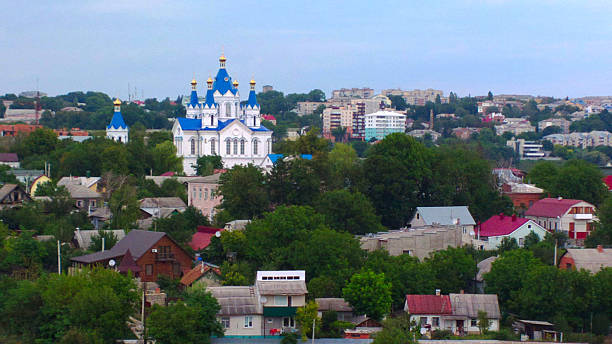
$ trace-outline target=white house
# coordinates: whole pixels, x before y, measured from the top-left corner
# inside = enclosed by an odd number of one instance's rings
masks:
[[[496,249],[501,243],[504,238],[514,238],[520,247],[524,247],[524,240],[526,236],[533,232],[542,240],[547,234],[548,231],[534,221],[526,218],[520,218],[515,215],[509,216],[502,214],[493,216],[476,228],[476,236],[481,240],[487,242],[487,249]]]
[[[195,79],[191,82],[192,90],[186,108],[186,118],[177,118],[172,129],[177,155],[183,158],[183,170],[188,175],[195,175],[195,170],[193,166],[199,157],[207,155],[220,155],[225,167],[230,168],[237,164],[244,165],[251,163],[257,166],[261,164],[267,155],[271,153],[272,132],[261,124],[260,106],[257,101],[255,90],[255,81],[251,79],[248,99],[244,105],[240,105],[240,98],[237,81],[232,81],[226,69],[226,58],[222,55],[219,60],[220,67],[216,77],[207,79],[207,90],[205,98],[201,100],[197,94],[197,83]]]

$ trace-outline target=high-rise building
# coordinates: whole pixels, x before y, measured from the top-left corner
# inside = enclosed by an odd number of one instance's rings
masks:
[[[373,139],[380,140],[392,133],[401,132],[405,132],[406,126],[406,115],[400,113],[388,111],[379,111],[377,112],[365,115],[365,140],[369,141]]]

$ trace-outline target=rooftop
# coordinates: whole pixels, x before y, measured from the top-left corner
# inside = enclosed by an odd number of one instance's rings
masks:
[[[469,211],[467,206],[448,206],[444,207],[417,207],[417,213],[419,213],[426,225],[432,225],[436,224],[443,225],[475,225],[475,222]]]
[[[554,198],[545,198],[536,202],[526,211],[525,215],[530,216],[553,217],[562,216],[574,205],[584,201],[572,199]]]

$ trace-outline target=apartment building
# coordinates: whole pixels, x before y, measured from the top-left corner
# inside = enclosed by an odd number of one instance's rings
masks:
[[[535,128],[527,119],[517,118],[506,118],[502,124],[494,126],[497,135],[501,135],[506,132],[509,132],[516,136],[528,132],[535,132]]]
[[[539,122],[538,123],[538,131],[541,131],[540,132],[549,127],[554,126],[560,127],[562,129],[562,133],[565,134],[569,133],[569,129],[571,124],[571,121],[569,121],[563,118],[548,118],[550,119],[543,120]]]
[[[349,136],[352,134],[353,126],[353,111],[352,107],[338,107],[335,106],[327,108],[323,111],[323,136],[329,139],[333,139],[332,131],[337,128],[340,127],[346,128],[347,135]]]
[[[587,133],[577,133],[577,132],[566,134],[553,134],[542,137],[544,140],[548,140],[555,145],[570,146],[580,147],[583,148],[601,146],[612,146],[612,133],[605,131],[594,131]]]
[[[402,96],[408,105],[418,105],[422,106],[429,102],[435,102],[436,98],[439,96],[442,103],[448,103],[448,98],[444,97],[443,91],[429,88],[424,90],[416,89],[409,91],[398,89],[391,89],[383,90],[381,93],[386,96]]]
[[[344,88],[337,90],[332,90],[332,99],[353,98],[360,98],[362,99],[367,98],[371,98],[374,94],[374,90],[370,88],[365,87],[363,88]]]
[[[508,141],[507,140],[507,145],[515,150],[521,158],[530,159],[537,159],[541,158],[545,156],[543,149],[543,145],[537,142],[533,141],[527,141],[523,139],[513,139]]]
[[[378,111],[378,112],[364,115],[365,121],[365,140],[369,141],[373,139],[381,140],[386,136],[392,133],[401,132],[405,132],[406,126],[406,115],[400,113],[388,111]]]
[[[318,102],[307,101],[303,102],[297,102],[296,106],[295,111],[298,115],[299,116],[305,116],[313,114],[318,107],[326,104],[323,102]]]

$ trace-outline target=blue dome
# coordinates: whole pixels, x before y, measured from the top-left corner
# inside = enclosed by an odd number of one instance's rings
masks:
[[[215,103],[214,96],[214,90],[210,89],[208,91],[207,89],[206,97],[203,105],[208,107],[211,108],[217,107],[217,104]]]
[[[258,104],[256,95],[255,90],[251,90],[249,93],[249,95],[247,103],[247,107],[256,108],[254,107],[259,107],[259,104]]]
[[[190,101],[189,105],[190,105],[195,108],[200,106],[198,98],[197,91],[196,90],[192,90],[191,92]]]
[[[107,129],[126,129],[128,128],[124,121],[124,120],[120,111],[116,111],[118,112],[114,112],[111,122],[107,127]]]
[[[220,68],[216,77],[213,84],[213,91],[218,90],[221,94],[225,94],[228,91],[235,95],[237,93],[237,89],[233,87],[231,78],[227,72],[226,68]]]

